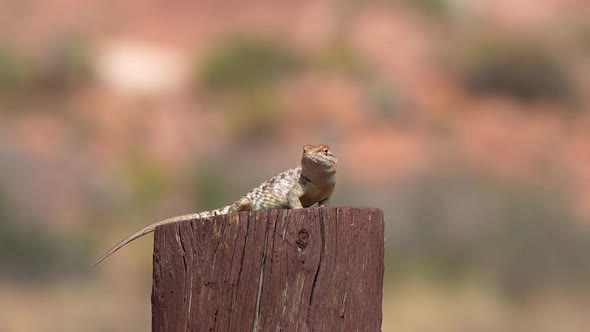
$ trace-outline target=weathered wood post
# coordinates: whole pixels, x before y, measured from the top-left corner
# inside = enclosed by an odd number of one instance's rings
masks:
[[[382,295],[384,264],[384,226],[382,210],[373,208],[314,208],[291,210],[273,210],[249,212],[162,226],[155,230],[152,302],[152,331],[380,331],[382,319]]]

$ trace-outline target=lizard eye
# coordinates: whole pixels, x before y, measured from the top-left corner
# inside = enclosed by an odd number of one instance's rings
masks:
[[[327,149],[323,151],[325,153],[323,154],[329,155],[329,151]]]

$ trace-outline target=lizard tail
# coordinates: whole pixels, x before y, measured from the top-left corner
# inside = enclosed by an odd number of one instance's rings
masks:
[[[156,227],[163,225],[184,221],[195,219],[211,217],[214,216],[227,213],[229,206],[219,209],[197,213],[173,217],[154,223],[143,228],[125,238],[118,243],[110,249],[93,264],[92,267],[95,267],[112,254],[127,244],[142,236],[154,231]]]

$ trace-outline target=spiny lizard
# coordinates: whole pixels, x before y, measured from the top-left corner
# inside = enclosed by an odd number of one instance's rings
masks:
[[[328,145],[304,145],[300,167],[287,170],[267,180],[235,202],[219,209],[169,218],[149,225],[125,238],[104,254],[93,266],[97,265],[116,251],[135,239],[154,231],[157,226],[184,221],[246,211],[269,209],[294,209],[313,206],[326,206],[334,190],[337,159],[330,151]]]

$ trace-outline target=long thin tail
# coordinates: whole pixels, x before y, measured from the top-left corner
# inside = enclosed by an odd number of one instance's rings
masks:
[[[92,265],[92,267],[95,267],[112,254],[127,244],[145,235],[154,231],[156,227],[163,225],[184,221],[195,219],[204,218],[227,213],[229,207],[225,207],[219,209],[203,212],[173,217],[154,223],[143,228],[125,238],[118,243],[106,252],[103,256],[99,258],[97,262]]]

